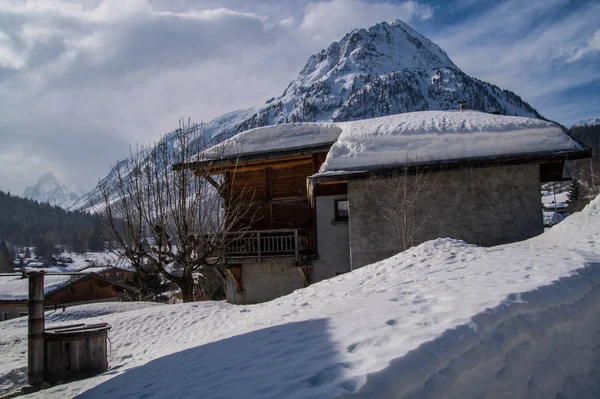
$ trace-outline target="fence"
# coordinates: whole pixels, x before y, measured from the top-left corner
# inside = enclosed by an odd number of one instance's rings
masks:
[[[310,238],[307,230],[297,229],[279,229],[277,230],[268,230],[228,233],[226,237],[225,247],[227,256],[232,257],[257,257],[260,263],[261,257],[276,256],[293,256],[295,260],[299,260],[301,254],[310,249]]]

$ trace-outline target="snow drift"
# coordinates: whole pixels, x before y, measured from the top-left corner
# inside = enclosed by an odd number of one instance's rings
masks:
[[[393,257],[303,289],[273,301],[257,305],[235,306],[223,302],[157,306],[84,319],[85,307],[68,309],[64,317],[76,309],[83,322],[104,322],[111,323],[111,370],[96,377],[43,390],[43,397],[122,398],[134,397],[273,398],[319,398],[343,396],[376,397],[557,397],[576,398],[595,397],[600,391],[598,374],[600,362],[600,252],[600,199],[543,235],[522,242],[485,249],[452,239],[439,239],[425,243]],[[4,393],[25,383],[26,324],[21,319],[2,323],[0,347],[3,357],[0,366],[0,386]]]

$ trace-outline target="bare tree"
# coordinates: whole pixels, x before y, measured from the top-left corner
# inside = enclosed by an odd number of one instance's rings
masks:
[[[134,268],[152,273],[159,273],[165,278],[179,287],[184,302],[194,301],[196,293],[206,297],[213,290],[215,272],[224,282],[226,276],[222,268],[229,235],[240,230],[239,222],[251,208],[250,200],[240,194],[235,199],[225,183],[211,177],[214,172],[212,162],[198,162],[193,168],[181,167],[175,172],[172,165],[181,165],[193,158],[202,159],[207,145],[202,129],[199,125],[181,122],[179,128],[149,148],[132,152],[128,161],[117,164],[114,185],[101,187],[102,201],[95,205],[95,210],[100,219],[104,231],[116,245],[115,250],[131,262]],[[213,147],[212,158],[216,154]]]
[[[434,215],[436,208],[426,201],[432,194],[437,182],[437,173],[433,177],[431,169],[419,168],[412,170],[407,166],[394,173],[392,177],[394,184],[387,186],[381,194],[383,205],[383,216],[387,223],[385,230],[399,243],[402,252],[415,245],[415,240],[418,235]]]

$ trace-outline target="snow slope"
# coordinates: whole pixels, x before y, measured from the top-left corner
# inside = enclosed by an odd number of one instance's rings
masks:
[[[257,305],[237,306],[221,302],[210,302],[160,306],[78,320],[90,323],[104,321],[111,323],[111,370],[96,377],[57,386],[28,397],[61,398],[78,396],[83,398],[180,397],[225,398],[323,398],[354,394],[364,397],[548,397],[587,398],[600,392],[599,366],[600,352],[600,198],[595,199],[582,213],[574,214],[545,234],[523,242],[485,249],[447,238],[430,241],[385,260],[310,286],[273,301]],[[24,383],[26,326],[20,321],[7,321],[0,333],[0,352],[4,355],[0,368],[0,386],[14,387]]]

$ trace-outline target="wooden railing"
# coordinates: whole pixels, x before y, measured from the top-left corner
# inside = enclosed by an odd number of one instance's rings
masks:
[[[262,257],[277,256],[293,256],[295,260],[299,260],[301,255],[310,250],[310,238],[307,230],[297,229],[278,229],[276,230],[266,230],[228,233],[226,237],[225,247],[227,256],[232,257],[257,257],[260,263]]]

